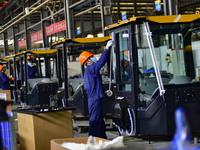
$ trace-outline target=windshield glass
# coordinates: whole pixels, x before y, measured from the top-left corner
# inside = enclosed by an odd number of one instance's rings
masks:
[[[162,80],[164,85],[167,84],[183,84],[195,82],[199,81],[200,71],[200,61],[197,60],[200,56],[200,25],[197,23],[184,23],[180,24],[176,23],[177,24],[153,24],[155,25],[150,24],[150,30],[152,34],[152,38],[156,55],[157,60],[161,75]],[[146,101],[146,99],[152,99],[153,94],[157,91],[158,84],[156,79],[155,72],[150,52],[148,43],[143,24],[137,24],[136,27],[136,37],[138,53],[139,75],[139,98],[141,107],[146,107],[152,101]]]

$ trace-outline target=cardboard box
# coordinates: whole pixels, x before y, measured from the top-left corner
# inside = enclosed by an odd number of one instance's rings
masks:
[[[5,99],[7,101],[11,101],[11,91],[9,90],[0,90],[0,97],[1,99]],[[12,105],[8,105],[6,109],[8,111],[12,112]]]
[[[67,142],[81,143],[86,144],[88,139],[88,137],[83,137],[79,138],[69,138],[59,139],[55,139],[51,140],[51,150],[68,150],[68,149],[63,147],[62,144],[62,143]],[[99,143],[100,140],[104,142],[109,141],[109,140],[96,137],[96,141]]]
[[[59,138],[72,138],[73,136],[72,115],[72,111],[70,110],[68,111],[64,111],[48,112],[32,114],[21,113],[17,113],[18,119],[18,129],[19,135],[20,149],[23,150],[50,150],[50,142],[52,139]]]

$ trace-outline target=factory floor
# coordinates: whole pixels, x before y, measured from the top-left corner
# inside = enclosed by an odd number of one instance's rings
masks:
[[[172,136],[171,137],[167,136],[154,136],[150,137],[150,139],[146,136],[128,136],[124,134],[125,135],[121,135],[124,137],[124,141],[123,142],[125,146],[124,148],[120,148],[120,150],[127,150],[131,149],[136,150],[168,150],[170,149],[165,147],[169,147]],[[119,136],[119,134],[116,129],[107,129],[106,133],[108,140],[112,140],[117,137]],[[79,130],[79,132],[75,129],[73,130],[74,136],[74,138],[83,137],[88,137],[88,128],[86,127],[85,126],[84,130],[81,130],[81,134]],[[17,115],[15,109],[20,106],[13,106],[14,114],[13,112],[14,118],[15,121],[14,121],[16,132],[17,134]],[[193,145],[191,146],[200,146],[200,141],[197,139],[200,139],[200,134],[199,134],[191,144]],[[195,144],[193,144],[194,142],[195,140]],[[17,149],[20,150],[20,148]]]
[[[124,137],[124,143],[125,147],[124,148],[120,148],[120,150],[131,150],[129,149],[138,150],[152,150],[154,147],[162,145],[165,146],[163,145],[168,145],[169,143],[169,141],[151,141],[151,143],[149,143],[149,141],[145,139],[140,137],[130,136],[123,135]],[[116,132],[118,131],[110,131],[108,129],[106,133],[108,140],[112,140],[120,135]],[[82,133],[78,133],[78,132],[74,130],[74,136],[75,138],[80,137],[86,137],[88,136],[88,132]]]

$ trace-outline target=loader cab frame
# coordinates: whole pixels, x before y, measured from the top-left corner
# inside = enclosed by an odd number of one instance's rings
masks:
[[[102,44],[106,45],[105,44],[105,42],[106,42],[111,38],[109,37],[95,37],[93,38],[82,38],[64,39],[62,40],[54,43],[53,42],[52,47],[58,49],[62,49],[63,61],[62,60],[63,71],[64,89],[64,100],[66,101],[66,105],[68,105],[67,102],[68,97],[69,99],[68,92],[68,82],[69,84],[68,77],[69,79],[68,72],[68,67],[67,69],[68,64],[69,56],[74,56],[78,57],[82,51],[87,50],[92,51],[92,52],[98,49],[101,49]],[[82,72],[82,77],[84,73],[84,66],[81,66]]]
[[[58,89],[62,90],[62,84],[61,67],[61,63],[60,61],[62,57],[60,50],[54,49],[41,49],[39,50],[31,50],[23,51],[17,54],[9,56],[7,56],[9,65],[10,67],[12,63],[13,64],[14,82],[14,97],[15,101],[19,101],[21,104],[30,105],[35,106],[33,107],[40,106],[47,106],[47,104],[49,108],[50,103],[47,101],[43,102],[39,99],[37,102],[30,101],[31,95],[31,90],[35,84],[36,84],[42,81],[43,79],[48,78],[53,82],[57,82],[56,83],[55,87],[58,87]],[[34,62],[36,65],[37,71],[37,75],[35,79],[28,79],[27,62],[27,56],[31,56],[29,55],[34,56]],[[48,85],[44,83],[45,86],[49,86],[50,89],[53,84],[54,83]],[[34,81],[30,83],[28,81],[30,80],[34,80]],[[38,88],[41,88],[41,82],[39,86],[38,84]],[[36,92],[34,95],[39,93]]]
[[[183,107],[186,112],[192,132],[200,129],[196,123],[200,121],[199,113],[200,101],[197,93],[200,88],[200,84],[197,80],[199,75],[195,72],[198,68],[198,61],[196,55],[200,54],[197,50],[199,30],[199,15],[183,15],[181,16],[168,16],[140,17],[136,18],[134,17],[116,24],[106,27],[106,30],[112,31],[112,38],[114,41],[113,54],[114,58],[113,63],[113,71],[115,86],[116,103],[113,109],[113,120],[121,133],[124,131],[129,135],[135,134],[154,135],[173,134],[175,129],[174,116],[174,112],[177,107]],[[144,23],[149,23],[147,28]],[[148,27],[150,31],[146,31]],[[116,112],[120,112],[118,116]]]

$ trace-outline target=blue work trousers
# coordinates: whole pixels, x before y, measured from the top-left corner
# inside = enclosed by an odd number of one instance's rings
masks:
[[[89,112],[90,116],[89,121],[89,136],[93,136],[102,138],[107,139],[106,132],[105,134],[106,130],[106,126],[105,123],[103,119],[103,111],[102,104],[101,100],[103,99],[97,99],[99,100],[95,100],[91,102],[89,102]]]

